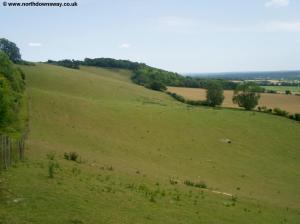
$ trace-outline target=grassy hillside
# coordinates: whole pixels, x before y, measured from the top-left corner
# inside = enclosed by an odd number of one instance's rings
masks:
[[[86,67],[76,70],[43,64],[32,67],[22,67],[27,75],[28,85],[27,89],[30,102],[30,135],[28,141],[27,160],[23,163],[19,163],[1,176],[0,215],[0,223],[171,223],[300,223],[300,149],[299,139],[300,127],[298,122],[265,114],[231,110],[218,110],[187,106],[176,101],[163,93],[152,91],[131,83],[130,79],[131,73],[125,70],[114,70]],[[48,177],[49,154],[55,155],[54,161],[59,164],[53,179]],[[76,151],[81,157],[81,163],[64,160],[64,152]],[[209,189],[204,189],[185,185],[184,180],[196,182],[204,181]],[[226,139],[230,139],[232,144],[226,143]]]

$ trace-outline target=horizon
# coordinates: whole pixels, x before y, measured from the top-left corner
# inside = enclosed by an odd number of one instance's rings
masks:
[[[85,1],[77,1],[79,6],[58,8],[52,7],[10,7],[0,6],[0,19],[5,22],[0,32],[0,37],[6,38],[16,43],[20,49],[24,59],[30,61],[39,61],[69,59],[81,60],[85,58],[107,57],[146,63],[151,66],[182,74],[193,73],[265,72],[276,71],[300,71],[299,61],[300,55],[300,18],[299,13],[300,3],[293,0],[256,0],[249,2],[244,2],[236,0],[227,0],[203,2],[192,0],[187,3],[183,1],[174,2],[169,0],[162,2],[156,0],[151,2],[132,0],[116,0],[112,2],[88,0]],[[20,26],[20,22],[30,26]]]

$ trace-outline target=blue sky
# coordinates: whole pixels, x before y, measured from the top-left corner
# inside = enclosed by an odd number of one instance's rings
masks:
[[[257,71],[274,70],[293,70],[300,69],[300,0],[294,0],[77,0],[79,7],[52,8],[48,7],[8,7],[0,6],[0,37],[5,37],[18,44],[24,59],[34,61],[43,61],[49,59],[83,59],[87,57],[111,57],[119,59],[127,59],[142,62],[161,68],[182,73],[195,72]],[[72,0],[39,0],[43,2],[72,2]],[[26,0],[5,0],[9,2],[26,2]]]

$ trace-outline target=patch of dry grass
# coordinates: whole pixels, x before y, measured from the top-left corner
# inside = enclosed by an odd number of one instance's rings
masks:
[[[263,93],[259,102],[259,106],[265,106],[269,108],[279,108],[287,111],[290,113],[300,113],[300,96],[293,95],[277,94],[273,94]],[[186,99],[195,100],[205,100],[206,98],[206,89],[196,88],[173,87],[168,87],[168,91],[174,93],[178,94],[186,98]],[[225,98],[223,103],[222,106],[226,107],[237,108],[238,106],[234,104],[233,103],[232,101],[233,91],[229,90],[225,90],[224,93]]]

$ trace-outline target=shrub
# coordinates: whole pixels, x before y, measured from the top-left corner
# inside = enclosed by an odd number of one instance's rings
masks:
[[[10,125],[18,120],[17,117],[20,107],[23,95],[23,92],[25,88],[25,75],[20,69],[16,68],[13,64],[9,59],[7,55],[0,50],[0,128],[6,128],[10,126]]]
[[[293,93],[289,90],[286,90],[285,93],[287,95],[291,95]]]
[[[179,183],[178,182],[176,179],[171,178],[169,181],[171,185],[175,185]]]
[[[263,107],[258,107],[258,111],[266,113],[272,113],[273,110],[270,108],[265,107],[267,106],[261,106]]]
[[[187,100],[186,103],[190,105],[197,106],[207,106],[210,105],[206,102],[208,101],[201,101]]]
[[[193,182],[189,180],[185,180],[184,183],[185,185],[190,186],[194,186],[194,183]]]
[[[49,154],[48,153],[47,157],[49,161],[48,162],[48,174],[49,178],[54,178],[54,174],[56,173],[57,169],[59,169],[59,165],[57,161],[55,159],[55,154],[51,154],[53,153]]]
[[[157,81],[154,81],[146,85],[146,89],[147,88],[158,91],[165,91],[167,89],[165,85],[161,82]]]
[[[279,108],[275,108],[273,111],[275,115],[282,116],[288,117],[286,116],[288,116],[288,112]]]
[[[277,92],[278,91],[272,90],[266,90],[266,93],[276,94]]]
[[[206,189],[207,187],[206,183],[203,181],[201,181],[197,183],[196,182],[195,187],[202,188]]]
[[[236,195],[233,195],[231,199],[233,202],[237,202],[238,198]]]
[[[174,98],[175,99],[183,103],[187,102],[186,101],[185,98],[181,96],[176,94],[176,93],[167,92],[167,94],[168,94]]]
[[[76,152],[71,152],[67,153],[64,153],[64,157],[66,160],[77,161],[77,160],[79,156]]]
[[[290,117],[288,118],[298,121],[300,121],[300,114],[298,113],[297,113],[293,115],[292,114],[288,116]]]
[[[185,180],[184,183],[185,185],[193,187],[202,188],[206,189],[207,187],[206,183],[204,181],[196,182],[196,183],[192,181],[188,180]]]

